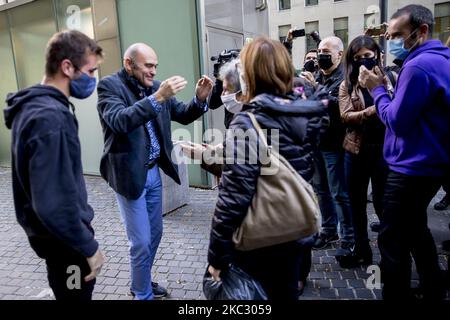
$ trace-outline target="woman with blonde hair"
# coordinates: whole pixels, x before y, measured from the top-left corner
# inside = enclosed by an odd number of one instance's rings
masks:
[[[261,127],[267,130],[269,138],[274,135],[274,129],[278,130],[278,142],[272,145],[306,181],[311,180],[313,173],[313,155],[318,145],[320,136],[328,122],[326,108],[321,101],[305,100],[292,92],[294,73],[290,55],[280,42],[261,37],[246,45],[241,53],[240,77],[244,103],[243,110],[234,116],[224,144],[226,162],[223,169],[218,198],[213,219],[208,256],[209,272],[218,282],[222,272],[228,269],[232,264],[242,269],[261,284],[269,299],[294,300],[298,299],[299,263],[302,248],[298,241],[293,241],[248,251],[240,251],[235,248],[232,238],[234,233],[245,218],[256,191],[256,187],[261,168],[261,158],[257,155],[257,161],[252,162],[250,154],[245,156],[245,161],[236,161],[235,156],[243,153],[239,146],[247,150],[257,150],[258,137],[248,113],[252,113]],[[237,150],[230,152],[229,144],[237,146]],[[237,131],[246,132],[246,135],[230,134]],[[273,142],[268,138],[269,145]]]

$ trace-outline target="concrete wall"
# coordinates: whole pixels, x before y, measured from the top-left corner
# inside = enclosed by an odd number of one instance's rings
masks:
[[[300,28],[304,28],[306,22],[319,21],[319,32],[322,38],[329,36],[334,35],[334,18],[348,17],[349,33],[349,40],[361,34],[364,28],[364,15],[369,7],[374,5],[378,5],[379,0],[346,0],[338,2],[331,0],[319,0],[319,4],[314,6],[305,6],[305,0],[291,0],[291,9],[279,11],[278,0],[269,0],[270,34],[271,38],[278,39],[278,26],[290,24],[294,27]],[[294,40],[293,51],[293,60],[296,70],[302,67],[305,53],[306,41],[304,37]],[[375,18],[378,18],[377,23],[379,23],[379,15]]]
[[[305,22],[315,21],[319,21],[319,32],[322,38],[333,35],[335,18],[348,17],[349,33],[349,42],[358,35],[361,35],[364,29],[364,14],[372,12],[379,12],[379,0],[346,0],[335,2],[332,0],[319,0],[318,5],[305,7],[305,0],[291,0],[291,10],[279,10],[279,0],[269,0],[269,14],[270,36],[274,39],[278,39],[278,26],[291,24],[292,27],[305,28]],[[419,1],[409,0],[387,0],[388,4],[388,18],[398,9],[406,5],[419,3],[428,8],[434,13],[434,4],[447,2],[443,0],[423,0]],[[305,53],[305,38],[299,38],[294,41],[293,52],[293,61],[296,68],[299,69],[303,66],[303,60]],[[380,24],[380,13],[375,13],[370,19],[369,23]]]

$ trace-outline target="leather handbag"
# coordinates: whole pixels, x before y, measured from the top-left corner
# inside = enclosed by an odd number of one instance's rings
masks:
[[[261,173],[257,181],[257,188],[246,216],[240,226],[233,234],[233,240],[236,250],[247,251],[297,240],[313,235],[319,231],[321,224],[321,215],[317,197],[311,185],[303,179],[287,160],[267,144],[267,140],[253,113],[248,114],[270,159],[270,165],[261,167]]]

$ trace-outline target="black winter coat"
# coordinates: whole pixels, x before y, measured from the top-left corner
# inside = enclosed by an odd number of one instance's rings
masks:
[[[320,71],[317,73],[316,80],[320,85],[317,91],[323,91],[329,95],[325,98],[329,100],[328,111],[330,119],[330,125],[321,142],[320,149],[323,151],[337,152],[341,151],[346,131],[346,128],[341,119],[339,104],[339,89],[341,84],[344,79],[344,70],[342,62],[338,68],[333,71],[331,75],[326,76]]]
[[[245,106],[243,112],[236,114],[229,129],[240,129],[244,130],[253,129],[251,121],[246,112],[254,113],[258,122],[263,129],[279,129],[279,153],[288,160],[291,164],[305,180],[310,181],[313,175],[313,155],[317,151],[321,136],[328,126],[328,118],[326,109],[321,102],[305,100],[292,96],[281,98],[265,94],[255,98],[249,105]],[[261,164],[250,164],[246,162],[246,164],[231,164],[225,163],[219,188],[219,194],[213,219],[208,256],[209,264],[218,269],[225,269],[232,262],[235,251],[232,236],[235,230],[239,227],[246,215],[256,190],[257,180],[259,176]],[[229,157],[227,153],[227,144],[233,143],[233,137],[228,135],[224,144],[225,158]],[[256,131],[250,130],[250,141],[256,141]],[[245,141],[245,147],[249,148],[249,141]]]

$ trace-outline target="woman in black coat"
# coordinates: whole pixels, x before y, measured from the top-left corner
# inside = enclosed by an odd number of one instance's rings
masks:
[[[253,157],[243,151],[258,149],[254,144],[259,140],[247,112],[252,112],[263,129],[267,129],[269,137],[278,133],[276,141],[269,138],[269,144],[278,149],[279,153],[286,158],[298,173],[307,181],[311,180],[313,173],[313,155],[317,148],[320,136],[328,123],[326,108],[321,101],[304,100],[292,93],[294,71],[289,54],[279,42],[263,37],[257,39],[246,46],[241,53],[241,86],[246,103],[242,112],[236,114],[230,126],[234,134],[229,131],[224,145],[225,153],[225,163],[219,190],[219,194],[213,219],[208,256],[209,270],[214,279],[219,280],[221,271],[233,264],[241,268],[260,283],[271,300],[294,300],[298,298],[299,262],[302,247],[295,241],[245,252],[236,250],[232,238],[233,234],[245,218],[256,190],[257,180],[260,174],[261,158],[257,157],[257,161],[251,161]],[[245,161],[237,161],[236,156],[245,154]],[[230,144],[238,147],[230,154]],[[235,130],[241,130],[245,135],[238,135]]]

